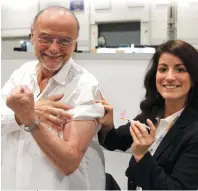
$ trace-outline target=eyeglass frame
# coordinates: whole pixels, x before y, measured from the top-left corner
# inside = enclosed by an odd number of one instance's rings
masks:
[[[73,43],[77,41],[77,37],[76,39],[72,39],[68,37],[62,37],[54,38],[50,38],[50,42],[45,43],[40,41],[43,40],[42,37],[37,37],[38,40],[41,45],[46,46],[50,46],[54,41],[55,39],[56,41],[56,43],[60,46],[58,47],[64,48],[68,47],[73,44]],[[62,45],[61,46],[60,39],[65,39],[63,38],[71,39],[71,42],[67,45],[66,46]],[[47,36],[45,37],[51,37],[49,36],[45,35]]]

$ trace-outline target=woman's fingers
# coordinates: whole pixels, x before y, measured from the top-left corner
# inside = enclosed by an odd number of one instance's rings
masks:
[[[148,131],[145,126],[147,125],[141,123],[138,121],[137,120],[134,124],[135,126],[136,124],[136,126],[142,135],[143,136],[145,137],[149,135]]]
[[[100,90],[100,100],[95,100],[96,103],[102,103],[104,105],[109,105],[105,98],[103,96]]]
[[[147,119],[147,122],[150,128],[150,135],[153,137],[155,137],[156,133],[156,128],[150,119]]]
[[[132,136],[134,144],[135,143],[139,143],[139,141],[133,129],[133,126],[130,127],[130,132]]]
[[[100,90],[100,96],[101,100],[106,101],[106,100],[103,96]]]
[[[106,120],[104,118],[100,118],[96,120],[98,121],[97,122],[102,125],[104,124]]]
[[[104,108],[105,112],[109,113],[107,112],[113,112],[113,107],[109,105],[104,105]]]
[[[110,119],[110,121],[114,120],[109,118],[113,118],[113,108],[109,105],[105,105],[104,107],[105,113],[104,117],[99,119],[98,120],[100,124],[105,124],[107,120],[108,122]]]
[[[147,122],[150,128],[150,135],[148,132],[145,126],[146,125],[139,122],[140,121],[135,121],[130,129],[131,134],[133,138],[134,142],[132,145],[132,152],[134,156],[137,160],[135,161],[139,161],[144,155],[148,150],[148,148],[152,145],[155,140],[155,127],[151,121],[149,120],[147,120]]]
[[[100,103],[104,105],[110,105],[104,100],[95,100],[96,103]]]
[[[144,143],[144,137],[138,127],[134,124],[132,127],[137,139],[138,139],[139,142]]]

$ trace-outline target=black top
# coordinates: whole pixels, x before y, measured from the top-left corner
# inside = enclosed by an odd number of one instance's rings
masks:
[[[198,189],[198,112],[189,106],[186,107],[178,119],[173,126],[168,132],[164,138],[161,142],[153,156],[148,152],[144,156],[141,160],[137,163],[133,156],[130,158],[129,166],[126,171],[126,175],[128,178],[128,190],[134,190],[138,186],[142,187],[143,190],[151,190],[155,189],[162,190],[171,190]],[[132,142],[132,138],[129,130],[130,122],[125,125],[121,126],[117,129],[111,129],[105,137],[101,137],[101,134],[99,134],[99,138],[100,144],[109,150],[113,150],[118,149],[124,151],[131,147]]]

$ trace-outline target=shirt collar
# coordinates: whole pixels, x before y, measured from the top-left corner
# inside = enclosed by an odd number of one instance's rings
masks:
[[[169,116],[163,119],[161,119],[158,117],[156,118],[158,122],[163,123],[167,123],[169,127],[171,124],[172,122],[173,124],[173,121],[177,119],[181,114],[185,107],[183,108]]]
[[[30,68],[30,74],[31,78],[35,81],[37,81],[37,67],[39,62],[37,61],[31,62],[33,63],[33,67],[31,64],[30,67],[32,66],[32,68]]]
[[[64,85],[66,82],[66,78],[69,72],[73,62],[73,60],[71,57],[64,65],[62,68],[57,74],[52,77],[52,79],[53,79],[59,83],[60,84]]]
[[[66,82],[66,78],[69,72],[73,62],[74,62],[72,58],[70,58],[64,65],[59,72],[50,79],[50,80],[54,80],[60,84],[64,85]],[[34,68],[31,73],[32,78],[36,81],[37,81],[37,70],[38,60],[35,64]]]

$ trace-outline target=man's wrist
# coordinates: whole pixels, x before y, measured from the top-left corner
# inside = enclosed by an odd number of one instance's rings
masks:
[[[38,118],[37,119],[36,115],[33,116],[28,119],[24,121],[24,125],[27,126],[29,126],[33,124]]]
[[[21,125],[28,126],[32,125],[37,119],[36,115],[35,114],[33,115],[27,115],[27,118],[25,120],[21,120],[20,117],[15,114],[15,119],[18,125],[21,126]]]
[[[28,122],[26,126],[25,124],[24,130],[31,133],[33,130],[37,128],[40,124],[40,119],[36,117],[34,121],[32,123],[32,119],[29,121]]]
[[[16,123],[20,126],[23,125],[23,124],[18,116],[15,114],[15,119]]]

